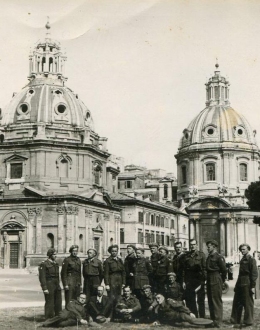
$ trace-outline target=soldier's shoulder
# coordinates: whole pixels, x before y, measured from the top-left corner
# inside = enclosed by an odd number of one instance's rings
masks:
[[[41,261],[38,266],[39,269],[41,269],[46,266],[48,259]]]

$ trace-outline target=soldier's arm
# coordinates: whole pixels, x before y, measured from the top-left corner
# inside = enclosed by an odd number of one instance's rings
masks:
[[[202,259],[201,263],[202,273],[204,281],[205,281],[207,277],[206,266],[206,257],[204,253],[202,251]]]
[[[66,257],[63,261],[62,265],[61,274],[61,278],[63,286],[64,287],[68,286],[67,267],[68,269],[68,260]]]
[[[104,269],[104,279],[105,285],[109,285],[109,266],[107,260],[105,260],[103,265]]]
[[[150,261],[146,259],[146,267],[148,274],[148,276],[152,274],[153,270],[152,266]]]
[[[99,261],[99,268],[98,266],[99,273],[100,283],[101,283],[104,277],[104,273],[103,266],[101,261]]]
[[[250,258],[251,262],[250,263],[250,276],[249,274],[250,280],[250,286],[251,288],[255,288],[256,284],[256,281],[258,277],[258,271],[256,263],[256,260],[254,258]]]
[[[48,290],[46,280],[46,267],[44,262],[42,262],[39,267],[39,280],[43,291]]]
[[[123,266],[122,269],[123,269],[122,272],[122,284],[125,285],[126,283],[126,274],[124,264],[122,260],[121,259],[122,265]]]
[[[134,307],[131,308],[133,311],[134,312],[140,311],[141,309],[141,305],[138,299],[137,298],[133,298],[135,299],[135,303]]]
[[[227,273],[226,264],[224,257],[220,255],[218,261],[220,271],[223,283],[224,281],[225,283]]]

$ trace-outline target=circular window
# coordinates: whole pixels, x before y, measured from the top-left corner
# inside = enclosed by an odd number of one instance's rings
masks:
[[[59,106],[58,104],[57,111],[59,114],[64,114],[66,110],[66,106],[62,104],[60,104]]]
[[[34,90],[30,89],[32,90],[29,90],[29,94],[32,94],[30,95],[34,94]]]
[[[189,138],[189,134],[187,133],[185,133],[185,138],[188,139]]]
[[[86,114],[86,119],[84,120],[88,120],[90,117],[90,113],[88,111]]]
[[[209,135],[213,135],[214,133],[214,129],[213,128],[209,128],[207,131],[208,136]]]
[[[55,92],[54,93],[58,95],[63,93],[59,90],[55,90]]]
[[[17,110],[18,114],[20,115],[27,114],[29,111],[29,107],[27,103],[22,103],[24,104],[21,104]]]
[[[239,135],[242,135],[243,133],[243,129],[239,128],[237,131],[238,136]]]

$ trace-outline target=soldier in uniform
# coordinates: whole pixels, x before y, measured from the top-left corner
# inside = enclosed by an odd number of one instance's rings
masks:
[[[238,278],[234,289],[235,293],[233,303],[231,317],[231,322],[235,323],[240,325],[242,313],[244,308],[244,324],[247,326],[253,325],[254,317],[254,301],[253,296],[255,293],[255,289],[256,281],[258,277],[258,272],[257,268],[256,261],[249,253],[251,249],[248,244],[242,244],[238,247],[243,256],[240,261],[240,265]]]
[[[166,299],[170,298],[177,301],[182,301],[183,299],[183,291],[180,285],[176,280],[176,274],[173,272],[167,274],[168,278],[167,284],[165,286],[165,297]]]
[[[157,267],[154,278],[157,284],[157,293],[165,294],[165,286],[167,282],[167,274],[171,272],[172,272],[172,262],[168,259],[167,254],[168,256],[168,250],[166,247],[162,246],[158,249],[159,253],[158,265]]]
[[[133,281],[133,292],[139,300],[141,299],[142,295],[142,289],[144,285],[149,285],[149,276],[152,272],[152,266],[149,260],[147,260],[144,256],[144,249],[140,248],[136,248],[136,259],[133,265],[133,276],[134,274]]]
[[[59,275],[59,267],[55,260],[56,258],[56,251],[53,247],[47,251],[48,259],[42,262],[39,267],[39,280],[44,294],[45,300],[45,318],[46,320],[55,316],[57,316],[62,309],[62,302],[60,282]]]
[[[126,257],[124,262],[126,275],[126,286],[129,286],[133,291],[133,265],[136,259],[135,251],[136,249],[134,245],[129,244],[128,246],[127,244],[127,251],[128,255]]]
[[[157,292],[157,284],[155,280],[155,275],[157,270],[159,258],[160,256],[158,252],[158,247],[159,247],[157,243],[150,243],[149,246],[151,253],[150,259],[152,267],[153,270],[149,280],[150,280],[150,284],[153,290],[153,292]]]
[[[184,262],[184,278],[183,287],[185,290],[185,297],[186,305],[196,317],[205,318],[205,286],[204,288],[206,277],[206,259],[205,254],[197,249],[197,241],[194,239],[190,239],[190,251],[185,255]],[[196,294],[197,296],[197,303],[196,300]],[[198,308],[196,307],[198,303]]]
[[[218,243],[214,240],[210,240],[206,242],[208,252],[208,256],[206,260],[207,282],[207,293],[209,309],[210,313],[210,317],[214,322],[214,326],[221,329],[222,324],[223,314],[222,291],[223,283],[225,282],[227,271],[224,257],[217,252]]]
[[[75,301],[80,294],[82,290],[81,281],[81,262],[79,257],[77,257],[78,249],[78,245],[72,245],[69,250],[70,254],[70,256],[65,258],[63,261],[62,265],[61,274],[61,278],[64,289],[65,297],[65,302],[66,306],[73,298]]]
[[[182,242],[178,241],[174,243],[175,253],[172,260],[173,266],[173,271],[176,275],[176,280],[182,287],[183,283],[183,265],[185,257],[185,253],[182,250]]]
[[[90,248],[87,252],[88,258],[84,260],[83,265],[83,269],[84,287],[83,292],[86,294],[87,298],[87,302],[89,301],[90,297],[96,295],[97,293],[97,288],[100,286],[103,279],[103,267],[102,262],[98,259],[96,258],[97,254],[97,252],[94,248]]]
[[[125,268],[122,260],[118,255],[118,249],[119,249],[118,245],[112,245],[108,248],[108,252],[112,255],[104,261],[104,280],[106,287],[106,289],[109,293],[110,297],[117,300],[121,295],[121,291],[122,289],[125,285]]]
[[[117,320],[116,319],[122,321],[137,321],[136,317],[138,316],[138,312],[141,310],[141,306],[139,301],[135,296],[131,294],[131,289],[128,287],[124,287],[123,291],[123,295],[119,298],[115,308],[116,317],[115,322]]]
[[[156,318],[155,309],[158,305],[156,301],[155,294],[152,293],[152,289],[150,285],[144,285],[143,288],[143,294],[141,299],[140,300],[141,305],[141,309],[139,318],[141,323],[150,323],[156,320]]]

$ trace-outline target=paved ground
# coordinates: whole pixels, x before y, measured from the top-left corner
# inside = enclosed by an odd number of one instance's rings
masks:
[[[0,309],[14,307],[31,307],[44,306],[44,299],[38,278],[38,274],[30,273],[26,270],[0,269]],[[230,288],[228,293],[222,296],[224,301],[228,301],[233,299],[233,290],[237,276],[238,271],[238,267],[234,267],[234,280],[228,282]]]

